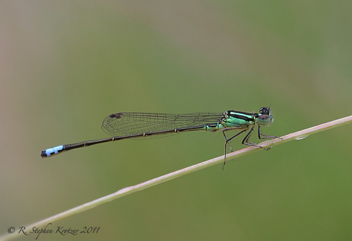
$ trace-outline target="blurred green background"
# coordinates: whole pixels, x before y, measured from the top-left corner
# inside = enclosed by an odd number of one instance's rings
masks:
[[[269,128],[262,128],[265,134],[280,136],[352,114],[352,63],[352,3],[348,1],[160,1],[0,1],[0,14],[1,147],[0,189],[1,193],[0,234],[5,234],[11,225],[16,228],[35,222],[130,186],[223,154],[223,137],[221,133],[186,133],[167,138],[139,141],[131,140],[105,144],[69,152],[47,159],[40,159],[40,151],[54,146],[107,137],[100,129],[101,121],[111,113],[126,111],[180,113],[203,112],[223,112],[229,109],[257,112],[260,107],[271,105],[275,121]],[[229,162],[224,171],[217,165],[119,199],[54,223],[52,227],[61,226],[66,228],[101,227],[98,234],[71,236],[41,235],[38,240],[302,240],[352,240],[352,197],[351,124],[271,148],[270,152],[260,151]],[[239,138],[231,144],[236,150],[243,147]],[[17,240],[35,240],[35,235],[22,236]]]

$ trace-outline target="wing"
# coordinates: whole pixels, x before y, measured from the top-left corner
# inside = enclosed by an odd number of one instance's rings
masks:
[[[102,124],[103,131],[110,135],[119,136],[150,132],[174,129],[178,128],[196,126],[213,123],[217,123],[222,116],[222,114],[216,113],[201,113],[179,114],[153,113],[124,112],[123,112],[112,114],[105,118]]]

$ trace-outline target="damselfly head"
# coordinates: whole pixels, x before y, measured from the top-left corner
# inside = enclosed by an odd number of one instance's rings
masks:
[[[271,115],[271,111],[269,107],[263,107],[259,109],[258,118],[258,120],[259,124],[264,125],[268,125],[273,122],[273,116]]]

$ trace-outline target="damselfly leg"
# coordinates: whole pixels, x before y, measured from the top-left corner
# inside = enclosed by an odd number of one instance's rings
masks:
[[[226,128],[222,130],[223,136],[224,134],[225,142],[225,153],[224,162],[222,168],[223,170],[226,162],[227,149],[227,145],[228,145],[232,153],[233,151],[233,150],[230,144],[230,141],[241,134],[247,131],[247,129],[245,129],[243,130],[238,133],[237,133],[233,136],[229,138],[228,139],[226,135],[225,132],[226,131],[235,130],[237,129],[231,128]]]
[[[259,124],[258,127],[258,138],[261,139],[274,139],[278,137],[276,136],[271,136],[264,134],[261,133],[261,128]]]
[[[232,153],[233,151],[233,150],[230,144],[230,141],[241,134],[247,131],[249,128],[243,130],[233,136],[229,138],[228,139],[225,133],[226,131],[235,130],[231,128],[227,128],[222,130],[223,134],[225,138],[225,156],[223,166],[222,168],[223,170],[226,163],[227,148],[227,144],[228,145]],[[271,148],[270,146],[269,148],[263,147],[255,143],[249,141],[250,136],[251,136],[255,126],[252,126],[247,134],[242,141],[242,144],[250,146],[254,146],[259,147],[265,150],[270,150]],[[266,135],[261,133],[261,129],[259,124],[258,127],[258,138],[261,139],[273,139],[278,137],[276,136],[272,136]]]

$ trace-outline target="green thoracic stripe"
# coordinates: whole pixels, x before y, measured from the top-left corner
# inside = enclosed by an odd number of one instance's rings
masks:
[[[251,114],[251,116],[245,115],[240,115],[236,113],[232,114],[230,114],[230,116],[235,118],[243,120],[248,122],[253,121],[254,121],[254,117],[253,119]]]

